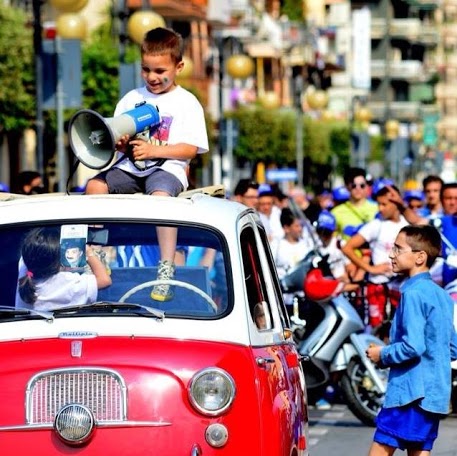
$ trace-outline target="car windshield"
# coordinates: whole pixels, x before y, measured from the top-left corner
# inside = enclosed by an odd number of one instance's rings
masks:
[[[177,245],[174,258],[175,266],[174,275],[166,277],[170,285],[168,299],[158,300],[151,298],[153,287],[157,284],[160,253],[157,234],[161,227],[151,223],[136,223],[121,221],[105,223],[97,220],[96,224],[89,222],[15,225],[0,228],[0,277],[2,288],[0,308],[28,309],[34,312],[0,312],[0,321],[15,318],[37,318],[50,312],[57,318],[78,315],[108,314],[137,315],[146,309],[142,314],[154,315],[145,308],[157,310],[165,318],[188,318],[209,319],[218,318],[230,309],[232,297],[227,286],[230,273],[227,248],[220,233],[207,227],[193,224],[188,226],[168,227],[177,233]],[[50,253],[38,245],[34,250],[23,250],[31,235],[42,231],[55,233],[56,238],[58,253],[58,268],[49,273],[42,273],[50,262]],[[95,254],[108,272],[112,284],[100,288],[85,253],[89,255]],[[86,282],[93,292],[74,291],[76,286],[68,287],[68,283]],[[32,299],[24,292],[24,282],[32,284]],[[130,303],[135,305],[119,305],[119,303]],[[86,245],[90,246],[89,253],[86,252]],[[24,260],[29,257],[29,264]]]

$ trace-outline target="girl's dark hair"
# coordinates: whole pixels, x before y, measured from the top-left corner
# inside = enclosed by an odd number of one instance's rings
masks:
[[[442,244],[441,236],[438,230],[434,226],[428,225],[408,225],[400,229],[400,232],[404,232],[406,236],[406,241],[412,250],[423,251],[427,254],[427,267],[431,267],[437,257],[441,254]]]
[[[33,304],[36,300],[36,293],[35,280],[46,279],[58,273],[60,269],[60,237],[59,230],[54,228],[35,228],[28,232],[23,241],[22,246],[21,255],[29,273],[19,279],[19,294],[23,301],[29,304]]]

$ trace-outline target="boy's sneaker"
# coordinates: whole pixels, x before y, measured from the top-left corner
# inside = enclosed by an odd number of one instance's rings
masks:
[[[331,405],[329,402],[322,398],[323,399],[319,399],[315,404],[316,409],[319,410],[330,410],[332,406]]]
[[[173,293],[171,285],[162,284],[158,284],[153,287],[151,294],[151,298],[157,301],[161,301],[162,302],[171,300],[173,297]],[[165,260],[159,262],[158,269],[157,280],[171,280],[174,278],[175,266],[172,262]]]

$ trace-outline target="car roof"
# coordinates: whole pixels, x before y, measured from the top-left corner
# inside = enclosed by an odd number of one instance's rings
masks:
[[[54,193],[39,195],[27,195],[4,194],[0,196],[0,209],[2,213],[0,224],[22,223],[29,221],[72,219],[107,219],[111,218],[137,220],[172,220],[178,222],[193,222],[211,225],[223,231],[243,214],[250,211],[246,206],[220,197],[215,197],[205,191],[197,190],[183,193],[176,198],[138,194],[126,195],[89,195]]]

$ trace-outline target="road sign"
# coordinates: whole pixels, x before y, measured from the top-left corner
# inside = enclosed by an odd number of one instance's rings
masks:
[[[292,181],[296,181],[298,177],[297,169],[291,168],[282,168],[280,169],[267,169],[266,173],[266,177],[267,181],[276,182]]]

